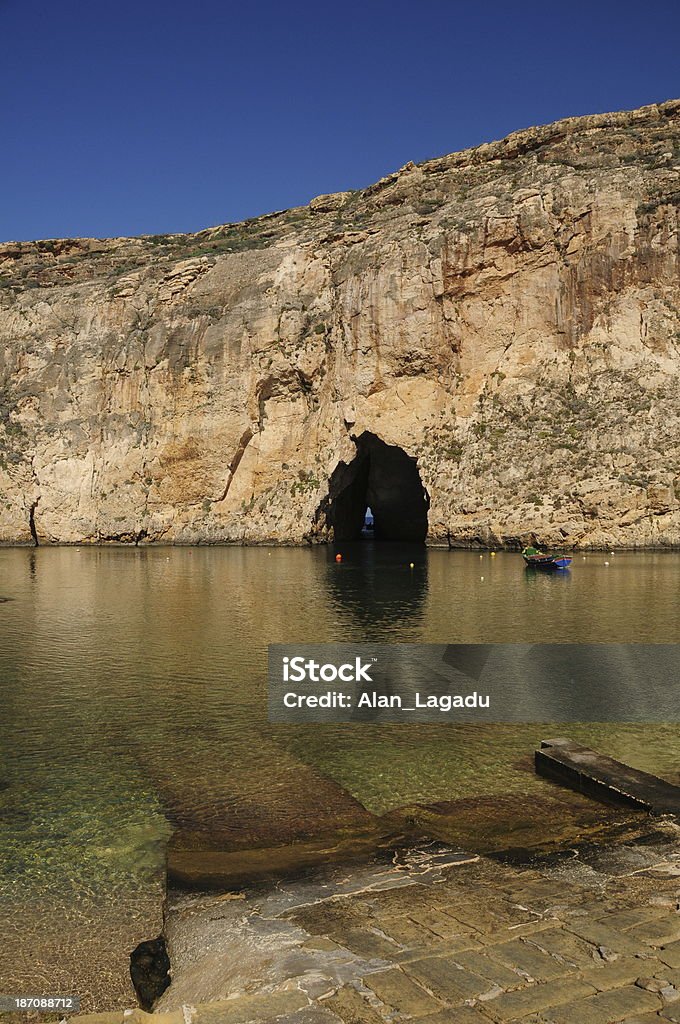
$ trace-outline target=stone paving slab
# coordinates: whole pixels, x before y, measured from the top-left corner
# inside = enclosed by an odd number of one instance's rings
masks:
[[[658,919],[640,924],[630,929],[629,933],[634,940],[645,943],[654,947],[661,947],[676,941],[680,940],[680,914],[676,913]]]
[[[372,915],[378,928],[388,934],[393,941],[405,948],[417,949],[428,948],[442,939],[441,935],[434,932],[416,920],[405,915],[395,915],[383,912]],[[455,922],[451,921],[450,937],[456,938],[464,934],[460,926],[455,927]],[[470,934],[466,930],[465,935]]]
[[[414,961],[404,965],[404,970],[430,993],[443,1002],[453,1005],[460,1005],[467,999],[475,999],[488,991],[493,986],[489,981],[458,966],[453,958],[437,956]]]
[[[532,935],[527,938],[527,942],[537,947],[545,953],[574,968],[587,969],[596,962],[596,952],[593,946],[583,939],[562,927],[549,926],[537,934]]]
[[[444,939],[454,936],[463,935],[469,935],[479,930],[479,924],[469,920],[473,915],[461,913],[458,907],[440,906],[431,904],[415,909],[409,913],[410,919],[431,934],[430,938],[438,936]]]
[[[609,927],[613,927],[625,931],[652,922],[658,918],[663,918],[668,915],[668,910],[665,906],[656,905],[633,908],[605,914],[599,920],[606,922]]]
[[[339,942],[351,951],[359,956],[371,959],[391,960],[402,948],[400,943],[390,937],[383,937],[377,930],[354,928],[347,931],[344,935],[340,935],[336,932]]]
[[[353,986],[344,986],[334,996],[324,1001],[324,1005],[342,1021],[346,1024],[384,1024],[384,1018]]]
[[[582,980],[568,978],[558,980],[552,984],[541,984],[530,986],[520,990],[499,995],[497,999],[491,1000],[484,1008],[492,1019],[500,1022],[513,1021],[531,1014],[578,1000],[596,994],[595,988]]]
[[[676,941],[666,944],[658,951],[657,955],[659,959],[672,968],[680,968],[680,941]]]
[[[373,991],[384,1004],[396,1012],[402,1013],[414,1018],[426,1016],[437,1012],[442,1009],[441,1001],[432,996],[407,974],[399,968],[391,968],[386,971],[377,972],[369,975],[364,979],[364,983]]]
[[[606,991],[635,983],[637,979],[643,975],[652,975],[658,978],[662,977],[671,981],[668,977],[671,972],[659,961],[655,959],[642,959],[638,957],[625,957],[613,962],[606,963],[602,966],[593,966],[588,970],[583,972],[582,977],[599,991]]]
[[[539,1018],[544,1020],[546,1024],[613,1024],[639,1013],[658,1011],[662,1006],[661,998],[634,986],[628,986],[616,990],[587,997],[543,1011]]]
[[[587,918],[579,920],[570,920],[567,926],[568,930],[599,948],[603,947],[612,951],[617,954],[627,954],[634,955],[644,945],[643,941],[618,929],[612,928],[600,920],[596,921]]]
[[[561,977],[573,972],[576,969],[569,964],[545,953],[533,944],[522,939],[515,939],[508,942],[490,945],[487,950],[488,955],[506,966],[522,973],[530,980],[545,982]]]
[[[654,977],[659,978],[664,978],[671,984],[680,991],[680,969],[668,968],[666,965],[659,961],[659,967],[654,972]]]
[[[466,970],[485,979],[490,983],[506,991],[511,991],[527,984],[526,978],[515,970],[507,967],[497,960],[493,960],[486,952],[469,951],[457,953],[453,956],[456,964]]]
[[[489,1018],[475,1009],[470,1007],[463,1006],[455,1009],[447,1009],[433,1016],[428,1017],[421,1020],[420,1024],[488,1024]]]
[[[416,946],[405,949],[395,957],[396,962],[406,964],[423,957],[435,950],[443,955],[453,955],[459,952],[467,952],[482,949],[482,942],[473,934],[468,935],[452,936],[447,939],[429,943],[427,946]]]

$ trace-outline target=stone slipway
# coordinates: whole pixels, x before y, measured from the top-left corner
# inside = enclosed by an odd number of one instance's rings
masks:
[[[562,738],[542,741],[541,746],[535,753],[535,764],[537,773],[587,795],[606,802],[622,804],[644,810],[656,815],[669,814],[680,815],[680,788],[646,772],[640,771],[570,740]]]
[[[284,1024],[391,1024],[404,1020],[429,1024],[610,1024],[621,1021],[644,1024],[680,1021],[680,856],[677,827],[666,824],[658,834],[634,835],[619,847],[585,846],[520,867],[484,858],[465,858],[439,847],[412,849],[400,863],[369,866],[350,875],[331,868],[299,882],[281,883],[269,892],[173,897],[165,923],[175,978],[151,1017],[138,1011],[71,1018],[83,1024],[241,1024],[277,1021]]]
[[[238,765],[206,759],[189,746],[174,745],[179,768],[175,772],[171,755],[166,755],[161,775],[154,758],[144,762],[146,774],[151,778],[176,829],[168,845],[167,861],[169,884],[188,889],[228,890],[268,879],[276,879],[327,863],[356,863],[377,854],[391,856],[394,850],[422,840],[441,841],[456,848],[487,852],[503,849],[555,849],[581,835],[611,834],[622,821],[632,821],[636,812],[605,807],[582,795],[556,789],[527,798],[522,793],[415,804],[391,810],[382,815],[374,815],[335,781],[260,735],[254,738],[252,757],[240,757]],[[277,776],[288,775],[285,783],[272,787],[264,764],[277,762]]]
[[[283,875],[325,862],[367,858],[383,845],[396,842],[394,822],[383,822],[329,776],[307,764],[260,733],[254,732],[250,750],[240,751],[237,761],[216,757],[214,749],[204,749],[174,733],[162,760],[141,746],[135,750],[135,756],[152,783],[175,830],[168,845],[167,862],[169,883],[194,888],[229,888]],[[275,780],[266,766],[276,764]]]

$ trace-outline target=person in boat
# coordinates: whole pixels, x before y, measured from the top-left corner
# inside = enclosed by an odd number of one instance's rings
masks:
[[[545,553],[533,546],[528,546],[523,549],[522,554],[524,557],[544,556]]]

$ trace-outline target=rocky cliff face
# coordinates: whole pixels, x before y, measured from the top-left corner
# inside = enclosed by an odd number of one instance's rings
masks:
[[[516,133],[505,140],[401,170],[363,191],[318,197],[309,206],[191,235],[3,244],[0,250],[0,540],[6,542],[300,542],[350,535],[370,493],[377,519],[399,521],[399,502],[411,483],[387,478],[405,452],[427,494],[405,496],[409,516],[425,501],[429,542],[455,545],[516,543],[532,536],[547,544],[594,546],[680,544],[680,267],[679,240],[680,100],[631,112],[574,119]]]

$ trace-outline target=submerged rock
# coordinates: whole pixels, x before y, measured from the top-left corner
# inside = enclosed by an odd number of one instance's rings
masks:
[[[130,975],[140,1005],[143,1010],[149,1011],[170,984],[170,962],[166,947],[165,938],[161,935],[154,939],[141,942],[132,952],[130,958]]]

